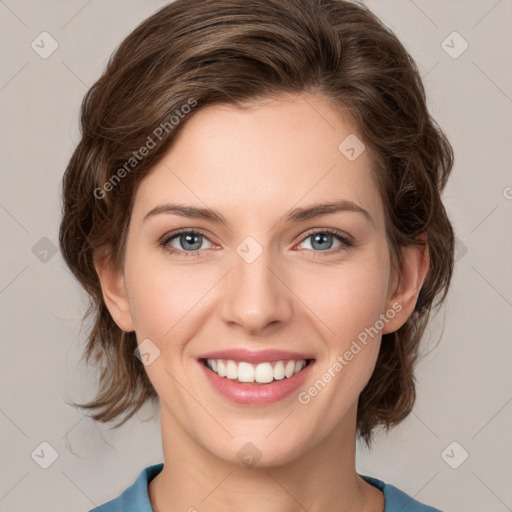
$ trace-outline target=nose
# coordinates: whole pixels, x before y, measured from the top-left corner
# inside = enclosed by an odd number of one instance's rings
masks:
[[[286,267],[272,260],[269,250],[264,250],[255,261],[249,262],[237,254],[234,255],[234,268],[227,274],[224,284],[222,308],[222,318],[225,323],[237,326],[252,335],[264,334],[271,329],[288,322],[292,315],[293,293],[287,285]]]

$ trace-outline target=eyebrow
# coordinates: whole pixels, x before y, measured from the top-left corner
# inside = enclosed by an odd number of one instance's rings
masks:
[[[294,209],[284,215],[283,219],[285,223],[296,223],[302,221],[311,219],[319,216],[341,212],[350,212],[362,214],[370,224],[375,225],[374,220],[368,211],[351,201],[342,199],[338,201],[318,204],[307,207]],[[161,214],[173,214],[189,218],[198,218],[214,222],[219,224],[228,225],[226,219],[219,213],[214,210],[207,208],[203,208],[178,204],[163,204],[153,208],[144,217],[143,222],[154,216]]]

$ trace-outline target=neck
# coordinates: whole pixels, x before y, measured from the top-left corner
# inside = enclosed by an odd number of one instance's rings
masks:
[[[166,409],[161,407],[161,420],[164,457],[164,468],[149,484],[149,496],[154,512],[169,512],[174,510],[224,512],[243,510],[249,512],[264,510],[268,512],[295,512],[299,510],[335,512],[346,512],[380,511],[384,510],[384,498],[381,491],[367,483],[358,476],[355,469],[355,424],[356,408],[351,409],[350,414],[335,430],[325,437],[321,443],[311,447],[289,462],[280,465],[247,467],[218,458],[194,441],[174,420]]]

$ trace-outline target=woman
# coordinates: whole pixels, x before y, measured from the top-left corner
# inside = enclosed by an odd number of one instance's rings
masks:
[[[357,436],[370,447],[376,429],[396,426],[411,412],[415,398],[414,368],[429,315],[445,298],[453,271],[454,235],[440,197],[454,161],[449,142],[428,113],[423,86],[414,62],[392,32],[363,6],[341,0],[176,0],[147,19],[121,43],[102,76],[85,97],[82,107],[82,138],[69,163],[63,181],[64,206],[60,234],[61,250],[70,268],[91,297],[92,328],[86,354],[102,367],[99,395],[83,407],[94,411],[92,418],[105,423],[120,418],[119,427],[149,399],[159,402],[164,462],[144,469],[131,487],[96,511],[238,510],[409,511],[434,511],[387,482],[355,472],[355,448]]]

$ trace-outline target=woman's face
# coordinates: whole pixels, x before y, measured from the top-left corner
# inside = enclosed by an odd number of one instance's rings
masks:
[[[246,111],[224,105],[205,107],[189,119],[164,159],[140,185],[136,195],[127,239],[123,286],[127,293],[126,310],[115,314],[120,327],[135,331],[147,364],[146,371],[160,398],[162,420],[174,435],[226,461],[238,463],[248,454],[268,465],[287,463],[331,436],[354,432],[357,399],[373,372],[383,332],[393,332],[405,321],[392,295],[396,284],[391,278],[382,199],[371,176],[367,152],[358,146],[352,130],[321,96],[302,95],[259,103]],[[213,354],[215,370],[222,374],[222,365],[232,378],[215,374],[203,360],[219,350],[228,354]],[[341,207],[323,212],[311,208],[334,203]],[[302,358],[309,363],[295,375],[287,376],[300,367]],[[265,383],[238,382],[256,377]]]

